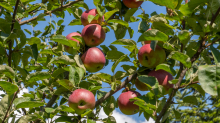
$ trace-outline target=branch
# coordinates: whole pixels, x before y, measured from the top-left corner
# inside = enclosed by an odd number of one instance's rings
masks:
[[[118,86],[117,85],[116,90],[113,91],[113,90],[110,91],[104,96],[98,100],[96,102],[95,107],[97,107],[99,105],[105,100],[109,97],[111,96],[122,88],[126,86],[131,80],[136,79],[137,75],[137,73],[134,74],[126,78],[126,80],[121,83],[122,84]]]
[[[14,95],[8,108],[2,121],[2,123],[4,123],[7,117],[8,117],[8,113],[11,107],[13,102],[17,95],[20,90],[18,89],[14,94]]]
[[[55,12],[63,9],[64,8],[66,8],[78,2],[83,1],[84,0],[76,0],[70,3],[59,7],[51,11],[46,12],[45,14],[48,15]],[[23,21],[18,24],[23,25],[32,21],[36,20],[38,17],[37,15],[36,17],[34,17],[30,19]]]
[[[215,20],[219,14],[220,10],[220,7],[219,7],[215,14],[212,18],[212,19],[210,24],[211,28]]]

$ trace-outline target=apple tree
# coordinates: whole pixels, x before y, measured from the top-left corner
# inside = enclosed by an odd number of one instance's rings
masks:
[[[82,122],[95,123],[97,120],[105,123],[116,123],[116,119],[112,116],[112,112],[118,107],[122,113],[129,115],[138,114],[148,120],[150,118],[154,119],[156,123],[163,122],[195,122],[200,117],[200,122],[219,122],[219,110],[220,82],[220,54],[219,50],[220,32],[220,4],[219,0],[118,0],[97,0],[89,1],[77,0],[73,1],[61,0],[1,0],[0,5],[0,87],[2,92],[0,102],[0,122],[5,123],[29,123],[64,122],[78,123]],[[149,3],[163,7],[165,12],[161,13],[154,12],[150,14],[144,4]],[[82,29],[63,35],[64,30],[69,27],[74,28],[83,27]],[[108,117],[103,119],[98,117],[102,108]],[[24,89],[32,90],[21,96],[17,95]],[[103,83],[108,84],[110,91],[104,91]],[[107,37],[113,39],[107,46],[105,41]],[[118,91],[123,91],[118,98],[113,95]],[[94,4],[95,8],[89,8],[89,2]],[[67,24],[64,23],[70,19],[68,16],[74,18]],[[138,26],[131,26],[133,23],[138,23]],[[189,109],[180,108],[184,106]],[[130,37],[126,39],[126,34]],[[139,36],[135,37],[137,33]]]

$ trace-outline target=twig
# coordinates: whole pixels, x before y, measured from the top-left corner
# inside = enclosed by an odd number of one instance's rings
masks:
[[[44,14],[49,15],[50,15],[50,14],[63,9],[64,8],[66,8],[80,1],[83,1],[81,0],[76,0],[70,3],[59,7],[51,11],[49,11]],[[32,21],[36,20],[38,17],[37,15],[36,17],[34,17],[30,19],[23,21],[18,24],[23,25]]]
[[[8,113],[11,107],[13,102],[16,97],[16,96],[20,90],[18,89],[14,94],[14,95],[8,108],[2,121],[2,123],[4,123],[7,117],[8,117]]]
[[[195,81],[197,82],[190,82],[189,84],[178,87],[178,89],[183,88],[184,88],[190,85],[199,83],[199,81]]]
[[[96,102],[95,107],[97,107],[99,105],[105,100],[109,97],[111,96],[122,88],[126,86],[131,80],[136,79],[137,75],[137,73],[134,74],[126,78],[126,80],[125,80],[120,84],[122,85],[117,86],[115,90],[113,90],[115,91],[111,90],[104,96],[98,100]]]

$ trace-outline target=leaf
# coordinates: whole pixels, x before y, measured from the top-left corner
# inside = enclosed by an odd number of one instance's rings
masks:
[[[33,82],[41,80],[50,78],[51,76],[52,75],[48,72],[44,72],[38,71],[37,72],[29,74],[26,78],[26,81],[29,82]]]
[[[28,42],[29,45],[38,44],[42,43],[41,42],[40,38],[36,37],[31,37]]]
[[[116,39],[121,39],[125,36],[127,29],[127,27],[119,24],[118,23],[116,29],[114,29],[114,31]]]
[[[134,31],[135,30],[131,29],[131,27],[128,27],[128,31],[131,39],[133,37]]]
[[[155,71],[160,70],[161,69],[170,73],[174,76],[176,75],[176,72],[175,71],[170,65],[166,64],[160,64],[156,67]]]
[[[167,35],[174,35],[174,31],[172,30],[176,29],[172,26],[168,24],[161,22],[153,22],[152,26],[154,29],[158,29],[159,30]]]
[[[116,9],[115,10],[109,11],[104,14],[104,19],[107,20],[116,12],[120,10]]]
[[[131,16],[139,9],[137,8],[133,8],[129,9],[126,13],[124,17],[124,19],[127,23],[129,21]]]
[[[219,97],[220,93],[220,86],[219,88],[220,82],[219,76],[220,74],[220,69],[219,64],[215,65],[203,65],[199,66],[198,73],[198,78],[202,88],[203,88],[205,92],[211,95],[218,95]]]
[[[194,96],[186,96],[188,97],[184,97],[183,100],[184,103],[189,103],[194,105],[198,105],[198,102],[196,97]]]
[[[35,59],[35,61],[37,61],[38,55],[38,49],[37,44],[32,44],[34,45],[31,45],[32,52]]]
[[[55,120],[56,123],[59,122],[72,123],[72,116],[62,116],[58,118]]]
[[[131,46],[136,45],[136,42],[130,39],[119,39],[111,43],[112,44],[125,45],[127,45]]]
[[[114,74],[114,71],[117,65],[127,57],[129,57],[125,54],[123,55],[119,58],[119,59],[114,62],[112,66],[111,70]]]
[[[110,19],[112,20],[108,20],[108,23],[117,23],[122,25],[128,28],[129,24],[126,22],[122,20],[114,19]]]
[[[190,57],[187,55],[177,51],[172,51],[169,56],[169,58],[171,58],[175,60],[180,61],[185,67],[190,68],[191,66],[191,64]]]
[[[0,87],[4,89],[8,95],[11,95],[15,93],[18,89],[19,88],[15,85],[9,82],[4,81],[0,81]]]
[[[138,28],[138,32],[143,33],[149,29],[149,25],[146,20],[142,20],[139,24]]]
[[[60,43],[64,45],[72,47],[77,50],[79,50],[80,47],[79,47],[77,42],[70,40],[66,39],[66,37],[62,35],[58,35],[54,36],[50,39],[56,42]]]
[[[162,6],[165,6],[171,9],[175,9],[178,4],[178,0],[148,0],[156,4],[158,4]]]
[[[192,85],[188,85],[195,89],[204,97],[205,97],[205,92],[201,86],[202,85],[196,84],[190,84]]]
[[[181,116],[180,112],[179,112],[174,109],[174,111],[173,109],[176,119],[180,119],[181,117]]]
[[[139,37],[138,42],[144,41],[151,40],[163,41],[164,42],[168,40],[168,36],[162,32],[158,30],[154,29],[150,29],[152,30],[149,30],[145,32]]]
[[[37,107],[44,106],[45,103],[40,101],[26,101],[28,102],[23,102],[16,105],[17,110],[19,108],[32,108]]]
[[[10,103],[8,98],[10,97],[7,95],[6,95],[1,99],[0,104],[0,119],[1,123],[3,119],[5,115],[5,114],[7,111],[8,107]]]
[[[14,70],[10,67],[6,65],[0,65],[0,74],[4,74],[12,79],[14,78],[15,74]]]
[[[112,50],[108,52],[106,56],[106,59],[112,59],[110,60],[115,61],[122,57],[124,54],[126,58],[121,60],[126,61],[130,61],[129,57],[123,53],[119,51],[115,50]]]
[[[62,56],[52,58],[50,62],[47,64],[56,63],[65,64],[68,65],[66,64],[71,65],[75,63],[75,62],[76,61],[70,58],[66,55],[62,55]]]
[[[181,30],[178,34],[178,38],[181,40],[179,41],[185,45],[187,44],[190,39],[190,32],[187,30]]]
[[[74,89],[74,85],[68,80],[64,79],[62,80],[57,80],[56,82],[63,86],[64,87],[71,91]]]
[[[106,123],[117,123],[115,118],[113,116],[109,116],[109,117],[102,120]]]
[[[17,123],[28,123],[32,121],[34,121],[38,119],[43,119],[38,115],[40,114],[38,114],[34,113],[36,114],[31,114],[25,115],[19,118],[16,122]]]
[[[85,70],[83,71],[86,71],[86,69],[79,55],[75,54],[74,59],[77,65]]]
[[[69,69],[70,73],[69,74],[69,79],[71,83],[72,81],[72,83],[74,86],[79,84],[84,75],[84,69],[83,68],[75,67],[70,66]]]
[[[75,19],[73,20],[67,25],[71,26],[78,25],[82,25],[81,20],[79,19]]]
[[[154,77],[149,76],[145,75],[140,75],[139,77],[138,75],[138,80],[142,82],[151,86],[151,87],[155,85],[157,83],[158,83],[156,78]]]
[[[214,45],[211,45],[210,48],[214,57],[215,63],[217,63],[215,64],[220,63],[220,54],[219,56],[220,53],[217,49],[212,46]]]
[[[1,6],[7,10],[11,12],[13,12],[13,7],[11,6],[6,2],[0,2],[0,6]]]
[[[14,52],[13,51],[12,56],[13,63],[15,67],[19,65],[21,58],[21,54],[18,52]]]

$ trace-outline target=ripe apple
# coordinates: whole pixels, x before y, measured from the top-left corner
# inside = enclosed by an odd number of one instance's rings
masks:
[[[79,45],[80,42],[76,39],[71,36],[80,36],[82,35],[77,32],[73,32],[69,34],[66,36],[66,40],[67,39],[77,42]],[[65,51],[66,51],[71,54],[73,52],[71,47],[64,45],[64,47]]]
[[[136,97],[141,96],[141,94],[135,91],[126,91],[128,92],[124,92],[119,96],[118,101],[118,105],[121,112],[127,115],[131,115],[135,114],[139,112],[139,106],[132,103],[135,103],[129,100],[130,99]]]
[[[157,45],[155,49],[155,52],[152,48],[151,50],[150,44],[145,44],[145,45],[141,47],[138,53],[138,57],[139,61],[141,64],[142,65],[149,68],[153,68],[157,66],[157,65],[162,63],[164,62],[166,58],[166,54],[164,50],[165,49],[163,49],[159,46]]]
[[[81,21],[84,26],[89,25],[87,24],[101,24],[104,20],[104,15],[103,17],[99,17],[98,20],[93,19],[95,20],[93,20],[89,23],[88,19],[88,15],[91,15],[96,16],[97,13],[98,15],[97,9],[90,9],[92,10],[87,10],[82,13],[81,17]]]
[[[167,82],[173,80],[173,76],[168,72],[163,70],[156,70],[158,71],[153,70],[149,72],[148,75],[148,76],[152,76],[156,78],[158,81],[160,85],[164,86],[166,90],[169,90],[169,88],[173,88],[173,84],[169,84],[171,83]]]
[[[135,83],[136,88],[141,91],[148,91],[148,88],[146,84],[138,80],[138,78],[136,78]]]
[[[106,61],[105,56],[102,51],[98,48],[94,47],[90,48],[81,56],[81,59],[87,71],[92,72],[96,72],[100,70],[104,67]]]
[[[124,5],[129,8],[138,8],[143,2],[143,1],[129,0],[123,0]]]
[[[95,98],[92,92],[89,91],[85,89],[78,89],[74,91],[73,92],[69,97],[68,103],[70,108],[74,109],[77,114],[82,114],[85,110],[91,108],[89,109],[94,109],[95,105]]]
[[[100,25],[96,24],[90,24],[88,25],[87,25],[83,28],[82,33],[82,35],[81,33],[83,39],[84,39],[86,45],[90,47],[94,47],[97,46],[102,43],[105,39],[105,37],[106,35],[104,30]]]

